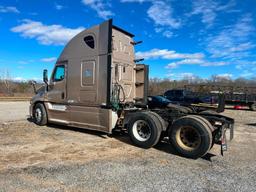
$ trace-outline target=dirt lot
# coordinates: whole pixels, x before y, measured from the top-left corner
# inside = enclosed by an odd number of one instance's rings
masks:
[[[213,191],[256,191],[256,117],[256,112],[228,110],[224,113],[236,119],[235,139],[230,143],[228,152],[222,157],[219,153],[219,146],[214,146],[210,153],[203,158],[197,160],[193,160],[180,157],[173,152],[172,148],[166,143],[159,144],[154,148],[147,150],[141,149],[133,146],[126,135],[119,135],[117,134],[112,137],[97,132],[87,131],[81,129],[58,126],[39,127],[26,120],[27,110],[21,110],[17,118],[12,115],[12,122],[2,123],[7,121],[6,114],[2,112],[7,110],[10,115],[16,113],[12,102],[7,105],[0,105],[0,192],[5,191],[123,191]],[[25,107],[28,107],[28,103],[23,103]]]
[[[0,123],[3,122],[7,121],[20,120],[25,119],[26,117],[29,113],[29,102],[4,102],[0,101]]]

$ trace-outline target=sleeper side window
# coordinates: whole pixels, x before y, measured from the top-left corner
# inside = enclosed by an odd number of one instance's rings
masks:
[[[81,82],[82,80],[82,86],[92,86],[94,83],[95,67],[95,61],[83,61],[82,64],[82,74],[81,78],[82,76]]]
[[[65,66],[63,65],[59,65],[61,66],[56,66],[53,77],[53,82],[63,81],[62,80],[64,79],[65,75]]]
[[[87,35],[89,36],[84,37],[84,41],[86,44],[88,46],[93,49],[95,48],[95,44],[94,37],[91,35]]]

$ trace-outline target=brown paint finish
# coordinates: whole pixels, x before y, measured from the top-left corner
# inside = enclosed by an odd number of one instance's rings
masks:
[[[123,87],[124,93],[120,96],[123,103],[130,102],[135,102],[136,97],[145,97],[145,91],[143,87],[138,88],[136,78],[143,79],[144,72],[139,75],[134,62],[135,56],[133,41],[133,35],[117,27],[112,26],[112,19],[99,25],[83,31],[71,39],[65,47],[58,59],[56,63],[54,71],[49,83],[49,90],[39,97],[38,94],[33,101],[32,105],[38,101],[44,102],[47,110],[49,121],[57,123],[97,130],[110,133],[115,125],[117,119],[117,115],[111,108],[111,95],[114,84],[118,84]],[[58,81],[54,80],[54,73],[60,66],[64,67],[64,77],[60,76]]]
[[[112,82],[121,84],[123,86],[125,94],[125,100],[128,102],[133,102],[135,97],[136,97],[135,88],[135,75],[136,75],[134,59],[135,59],[134,46],[130,43],[133,42],[133,38],[129,36],[120,31],[113,29],[112,44],[113,55],[112,66]]]

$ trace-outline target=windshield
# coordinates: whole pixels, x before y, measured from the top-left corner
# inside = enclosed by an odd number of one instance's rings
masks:
[[[166,98],[161,96],[156,96],[157,99],[162,102],[169,102],[171,101]]]

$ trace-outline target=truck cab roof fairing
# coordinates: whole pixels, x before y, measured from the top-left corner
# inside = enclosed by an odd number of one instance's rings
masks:
[[[68,60],[71,58],[80,58],[86,56],[91,56],[108,54],[110,51],[108,46],[109,42],[108,43],[109,37],[105,36],[110,32],[105,30],[110,29],[112,30],[112,20],[108,20],[99,25],[94,26],[90,28],[84,30],[79,33],[75,36],[67,43],[59,57],[57,61],[57,63],[63,60]],[[88,47],[85,43],[84,38],[89,35],[90,35],[94,37],[95,48]]]
[[[115,29],[121,32],[130,37],[134,37],[134,35],[119,27],[114,25],[112,25],[112,19],[106,21],[101,24],[82,31],[75,36],[67,43],[59,57],[57,61],[57,63],[68,60],[70,58],[80,58],[81,56],[88,55],[88,56],[93,55],[102,55],[107,54],[112,52],[111,42],[107,41],[111,41],[112,35],[112,29]],[[85,35],[90,35],[90,33],[92,33],[91,35],[94,36],[95,44],[95,49],[98,49],[98,54],[96,52],[96,50],[94,54],[93,51],[94,49],[85,46],[84,42],[82,40],[87,36]],[[92,32],[97,30],[102,32],[99,35],[99,37],[95,37],[95,34]],[[104,28],[110,30],[108,31],[104,31]],[[110,37],[106,37],[107,33]],[[88,54],[89,51],[89,55]]]

